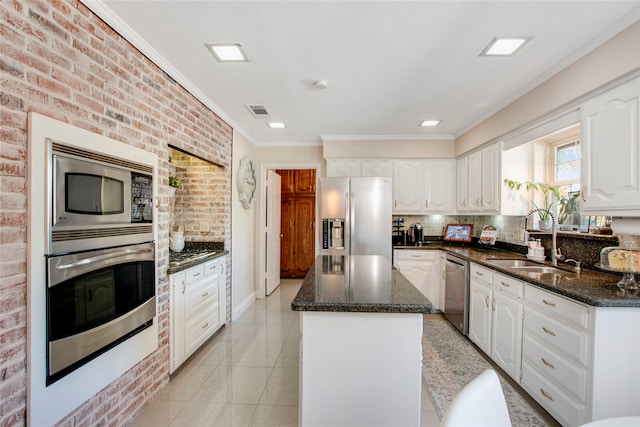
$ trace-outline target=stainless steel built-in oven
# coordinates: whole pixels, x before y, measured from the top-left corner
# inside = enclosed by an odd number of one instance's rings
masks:
[[[469,278],[468,269],[469,264],[466,260],[448,253],[446,256],[445,297],[444,312],[445,317],[463,334],[467,337],[468,333],[469,294]]]
[[[150,326],[156,313],[155,290],[156,283],[155,268],[155,248],[154,242],[47,256],[47,386],[133,335]]]

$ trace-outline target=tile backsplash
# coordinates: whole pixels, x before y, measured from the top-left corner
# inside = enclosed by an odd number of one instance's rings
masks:
[[[473,237],[479,238],[484,225],[496,225],[498,241],[512,245],[508,250],[526,253],[524,238],[525,216],[505,216],[501,215],[489,216],[457,215],[436,215],[412,216],[394,215],[392,219],[404,218],[404,229],[409,230],[412,225],[420,222],[423,226],[423,232],[425,236],[441,236],[444,228],[448,224],[474,224]],[[615,236],[594,235],[586,233],[564,232],[559,232],[557,239],[558,246],[566,258],[572,258],[582,261],[584,268],[593,268],[600,260],[600,250],[605,247],[619,245],[619,239]],[[545,250],[545,254],[549,260],[552,245],[550,233],[543,234],[532,234],[532,237],[541,239],[541,243]],[[638,236],[621,236],[620,241],[632,240]]]
[[[479,237],[484,226],[487,225],[492,225],[496,226],[497,232],[497,240],[515,244],[524,244],[522,231],[524,230],[525,216],[505,216],[501,215],[489,216],[459,215],[438,215],[410,216],[394,215],[392,219],[404,218],[404,228],[407,229],[416,223],[422,223],[425,236],[441,236],[444,228],[448,224],[473,224],[474,229],[473,237]]]

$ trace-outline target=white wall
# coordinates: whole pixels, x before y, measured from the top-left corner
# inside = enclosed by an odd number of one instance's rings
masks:
[[[570,105],[591,92],[621,77],[638,71],[640,66],[640,22],[636,22],[610,39],[606,42],[561,71],[489,118],[455,139],[456,157],[482,145],[535,122],[548,115],[568,109]]]
[[[234,132],[233,138],[232,155],[232,245],[231,249],[232,259],[232,321],[237,319],[255,300],[255,292],[257,277],[256,249],[257,221],[259,208],[258,199],[250,209],[245,209],[240,202],[237,187],[237,173],[240,160],[247,155],[255,161],[255,146],[238,132]]]
[[[347,157],[360,158],[394,158],[409,157],[432,158],[450,158],[455,156],[455,148],[453,139],[440,138],[436,139],[412,140],[393,140],[392,138],[383,140],[323,140],[323,154],[325,158],[343,158]]]

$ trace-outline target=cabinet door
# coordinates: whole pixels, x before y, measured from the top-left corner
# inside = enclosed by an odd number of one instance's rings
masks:
[[[581,166],[582,200],[581,209],[584,214],[615,215],[631,215],[636,216],[640,207],[640,138],[639,134],[640,112],[639,98],[640,90],[640,77],[617,87],[584,103],[582,107],[582,131]]]
[[[281,207],[281,277],[288,278],[304,278],[313,263],[315,255],[315,197],[298,197],[293,199],[282,200]]]
[[[492,298],[492,289],[488,286],[471,280],[470,289],[469,338],[489,356],[491,353],[491,340],[492,318],[491,304]]]
[[[366,159],[362,161],[362,176],[374,176],[393,177],[393,164],[391,160],[387,159]]]
[[[442,310],[441,294],[441,290],[439,278],[439,258],[435,262],[429,261],[397,261],[396,267],[416,288],[422,292],[424,296],[432,302],[436,310]]]
[[[295,181],[295,190],[296,194],[309,195],[315,195],[316,177],[316,173],[315,169],[303,169],[294,171]]]
[[[295,181],[294,170],[276,170],[276,173],[280,176],[281,180],[281,196],[286,196],[295,194]]]
[[[220,327],[226,324],[226,303],[227,299],[226,294],[226,283],[227,279],[226,268],[226,256],[221,256],[223,257],[218,258],[218,268],[219,272],[218,281],[218,299],[219,321],[218,323]]]
[[[499,144],[494,144],[482,150],[482,168],[481,191],[481,207],[482,212],[491,213],[499,211],[501,194],[500,187],[500,148]]]
[[[393,213],[418,213],[422,212],[424,201],[422,197],[422,178],[422,161],[399,160],[394,162],[393,191],[394,202],[393,209]]]
[[[467,197],[467,212],[480,212],[482,204],[482,153],[481,151],[470,154],[468,158]]]
[[[340,177],[361,176],[361,161],[358,159],[327,159],[327,177]]]
[[[512,377],[517,382],[519,382],[521,359],[523,311],[523,303],[500,292],[494,292],[493,299],[493,326],[491,344],[491,358]]]
[[[185,319],[186,293],[186,272],[182,271],[169,276],[170,287],[171,291],[170,306],[170,373],[173,373],[186,359]]]
[[[468,209],[468,157],[463,157],[465,158],[458,159],[456,163],[456,177],[455,181],[456,189],[456,199],[455,208],[457,212],[466,212]]]
[[[454,187],[455,175],[454,170],[455,162],[443,160],[441,161],[426,161],[423,163],[424,173],[424,178],[423,182],[425,186],[423,197],[427,200],[424,211],[430,213],[453,213],[454,197]]]

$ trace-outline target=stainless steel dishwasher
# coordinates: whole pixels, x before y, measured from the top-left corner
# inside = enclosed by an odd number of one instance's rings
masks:
[[[469,265],[468,261],[451,254],[447,253],[446,259],[445,294],[444,313],[445,317],[463,334],[467,337],[468,333],[469,294],[469,276],[468,271]]]

